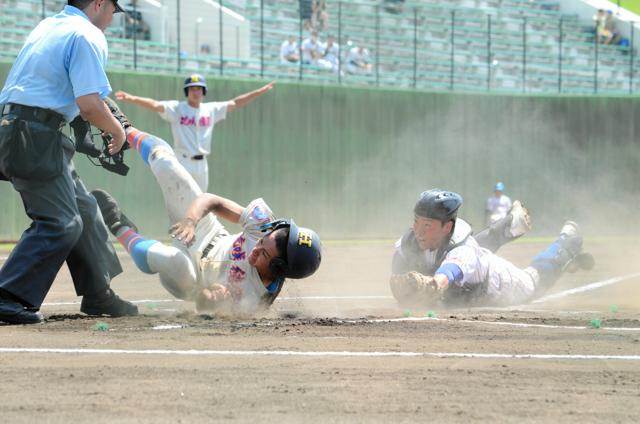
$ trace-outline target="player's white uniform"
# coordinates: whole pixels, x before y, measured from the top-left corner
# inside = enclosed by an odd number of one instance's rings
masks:
[[[208,214],[197,224],[195,242],[188,248],[181,243],[176,241],[172,247],[157,243],[150,247],[147,256],[148,265],[158,272],[163,286],[176,297],[186,300],[193,300],[195,295],[203,288],[208,287],[215,283],[225,286],[231,295],[231,299],[221,305],[221,309],[241,313],[250,314],[259,309],[264,298],[276,294],[283,280],[276,281],[266,288],[256,270],[247,261],[249,254],[263,233],[259,231],[260,226],[275,219],[268,205],[261,199],[256,199],[247,206],[241,215],[239,224],[243,228],[241,233],[230,235],[213,214]],[[195,182],[177,160],[169,145],[153,148],[149,156],[149,164],[161,188],[171,222],[176,222],[183,218],[192,202],[202,192]]]
[[[449,251],[411,249],[406,240],[402,242],[407,236],[396,242],[396,249],[393,261],[393,273],[397,274],[413,271],[417,271],[426,275],[434,275],[435,272],[448,264],[455,264],[462,272],[462,279],[454,283],[449,290],[453,293],[459,292],[460,296],[469,296],[469,301],[476,304],[504,305],[524,303],[531,299],[540,280],[539,272],[533,267],[521,269],[511,263],[479,245],[471,233],[471,227],[463,219],[457,219],[453,236],[448,247]]]
[[[159,102],[164,106],[164,112],[159,112],[159,116],[170,123],[173,137],[175,154],[179,161],[192,176],[203,191],[207,192],[209,179],[207,157],[211,151],[213,130],[216,123],[226,118],[228,102],[214,102],[202,103],[198,109],[192,107],[185,101],[172,100]]]
[[[487,223],[489,225],[505,217],[509,212],[512,206],[512,202],[510,198],[503,193],[500,197],[492,196],[487,199],[487,204],[486,209],[488,213],[489,220]]]

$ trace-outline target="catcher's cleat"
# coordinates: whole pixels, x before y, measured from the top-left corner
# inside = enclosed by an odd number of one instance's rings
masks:
[[[572,273],[580,269],[591,270],[596,262],[591,254],[582,252],[583,239],[579,230],[578,224],[573,221],[566,221],[561,230],[558,241],[560,248],[557,253],[556,258],[563,271]]]
[[[132,303],[122,299],[112,291],[110,287],[106,291],[98,294],[83,296],[80,308],[81,312],[93,316],[98,316],[105,315],[113,317],[134,316],[138,315],[138,307]]]
[[[111,233],[116,237],[118,232],[122,227],[129,227],[135,231],[133,232],[138,232],[137,226],[121,211],[116,200],[111,195],[105,191],[100,189],[97,189],[90,192],[96,199],[104,220]]]
[[[572,273],[577,272],[579,269],[588,271],[592,269],[595,265],[595,260],[592,254],[586,252],[582,252],[577,255],[565,265],[564,270],[566,272]]]
[[[512,237],[516,238],[521,236],[532,229],[531,219],[527,209],[525,208],[519,200],[514,201],[511,209],[509,213],[513,217],[509,228],[509,231]]]

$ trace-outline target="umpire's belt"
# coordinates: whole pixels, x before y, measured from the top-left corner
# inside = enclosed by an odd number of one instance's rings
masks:
[[[13,115],[20,119],[27,121],[34,121],[47,126],[55,131],[60,130],[66,123],[63,116],[53,110],[11,103],[0,105],[0,116]]]

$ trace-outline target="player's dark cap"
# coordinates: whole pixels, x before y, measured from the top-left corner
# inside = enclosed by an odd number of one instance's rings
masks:
[[[272,232],[282,228],[289,228],[289,235],[288,237],[285,258],[273,258],[272,262],[277,261],[276,265],[279,274],[286,278],[291,278],[298,279],[305,278],[313,274],[319,268],[321,261],[321,244],[320,237],[311,229],[297,226],[293,219],[281,219],[266,224],[261,227],[261,231],[266,232]]]
[[[456,219],[458,210],[464,201],[459,194],[453,192],[440,189],[431,189],[421,193],[414,207],[414,214],[419,217],[436,219],[444,223]]]
[[[207,91],[207,86],[205,78],[200,74],[190,74],[185,80],[183,85],[185,96],[189,95],[188,94],[188,88],[194,86],[203,87],[203,94],[206,95]]]

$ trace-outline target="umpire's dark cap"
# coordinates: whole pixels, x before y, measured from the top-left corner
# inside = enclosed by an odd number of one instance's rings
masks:
[[[114,13],[119,13],[124,12],[124,9],[118,4],[118,0],[111,0],[113,3],[115,7],[115,9]]]

